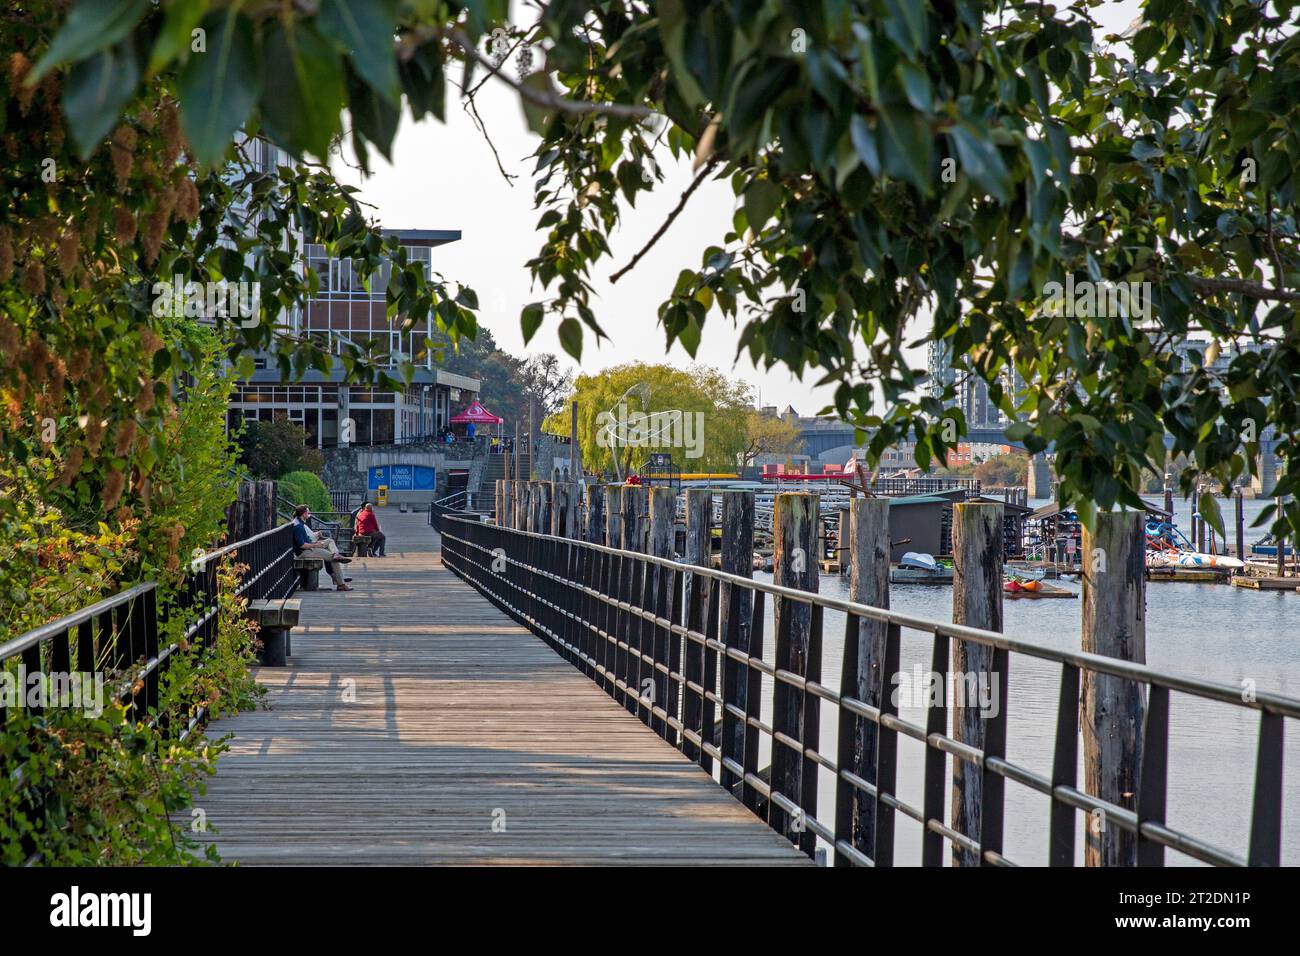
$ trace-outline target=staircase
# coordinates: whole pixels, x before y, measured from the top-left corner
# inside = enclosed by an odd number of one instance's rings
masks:
[[[501,454],[489,454],[487,458],[483,469],[480,487],[480,493],[489,495],[495,491],[495,481],[505,478],[505,464],[507,455]],[[530,473],[529,455],[520,454],[519,475],[512,474],[511,478],[527,478]],[[510,456],[512,470],[514,466],[513,456]]]

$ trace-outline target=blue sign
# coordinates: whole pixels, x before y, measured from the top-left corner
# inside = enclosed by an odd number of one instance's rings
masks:
[[[396,465],[387,467],[373,467],[369,469],[368,480],[368,489],[375,492],[381,485],[386,485],[390,491],[417,490],[415,491],[434,490],[436,480],[435,469],[427,466],[413,465]]]

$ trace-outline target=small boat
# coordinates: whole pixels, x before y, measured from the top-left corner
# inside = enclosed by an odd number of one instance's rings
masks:
[[[1146,567],[1150,569],[1157,568],[1178,568],[1232,570],[1243,568],[1246,563],[1235,557],[1178,549],[1168,549],[1156,550],[1148,550],[1146,557]]]
[[[903,554],[898,564],[890,569],[890,582],[897,584],[915,583],[930,584],[951,584],[953,580],[953,571],[951,567],[941,563],[930,554],[910,551]]]
[[[932,554],[927,553],[908,551],[903,554],[899,562],[899,567],[905,569],[928,571],[937,571],[941,567]]]

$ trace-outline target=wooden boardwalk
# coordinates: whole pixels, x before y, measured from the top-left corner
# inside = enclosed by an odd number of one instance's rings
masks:
[[[388,558],[359,560],[350,565],[355,591],[301,593],[303,625],[294,631],[289,667],[260,669],[271,709],[245,713],[212,724],[210,736],[235,735],[204,795],[197,796],[223,860],[254,864],[806,864],[810,861],[721,789],[705,774],[526,630],[441,566],[425,515],[400,515],[391,507],[380,516],[389,537]]]

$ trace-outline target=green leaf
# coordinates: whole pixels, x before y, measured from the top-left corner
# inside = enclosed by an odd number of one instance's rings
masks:
[[[1221,535],[1224,535],[1224,525],[1217,500],[1212,490],[1201,491],[1198,497],[1198,509],[1202,517],[1208,521],[1211,527]]]
[[[207,53],[192,56],[180,78],[178,87],[184,131],[197,159],[205,165],[214,166],[221,162],[236,132],[248,117],[260,91],[261,72],[251,23],[232,9],[204,18],[207,35]]]
[[[580,361],[583,341],[582,327],[578,320],[571,317],[563,320],[559,325],[558,334],[561,345],[565,351],[572,356],[575,360]]]
[[[83,60],[91,54],[115,45],[127,37],[149,8],[149,0],[78,0],[65,23],[26,79],[26,86],[32,87],[59,63]]]
[[[892,174],[906,179],[925,195],[929,195],[933,190],[929,167],[932,146],[929,125],[923,116],[910,110],[894,107],[880,110],[880,119],[884,132],[884,149],[885,168]]]
[[[526,346],[543,323],[544,311],[541,303],[531,303],[524,308],[521,315],[521,324],[524,343]]]
[[[167,8],[164,22],[155,41],[147,69],[148,75],[154,75],[173,61],[189,53],[193,40],[193,31],[199,24],[206,10],[208,0],[176,0]]]
[[[996,148],[991,141],[975,134],[963,124],[951,127],[950,135],[955,145],[962,170],[970,179],[990,195],[1003,202],[1007,201],[1008,196],[1009,174]]]
[[[363,167],[368,170],[369,164],[364,151],[364,143],[360,137],[376,146],[388,161],[392,161],[392,145],[401,117],[400,106],[396,106],[383,99],[374,89],[359,78],[350,64],[345,62],[346,85],[348,92],[348,104],[352,125],[353,143]]]
[[[323,159],[328,155],[331,138],[340,130],[339,114],[344,102],[344,83],[341,58],[331,43],[308,24],[299,23],[285,27],[276,25],[267,38],[265,48],[265,88],[267,92],[262,105],[265,124],[269,132],[292,152],[307,151]]]
[[[879,178],[881,171],[881,165],[876,138],[875,134],[863,116],[855,114],[851,120],[850,129],[850,136],[855,149],[872,176]]]
[[[554,110],[537,103],[522,95],[520,99],[526,121],[531,131],[538,135],[544,135],[554,114]],[[553,97],[555,94],[548,76],[543,70],[531,74],[520,81],[523,87],[547,97]]]
[[[781,203],[782,191],[775,183],[765,178],[756,178],[749,183],[744,192],[744,208],[749,226],[754,235],[758,235]]]
[[[1142,64],[1153,56],[1163,44],[1164,40],[1163,31],[1153,26],[1148,25],[1139,30],[1133,41],[1133,53],[1135,63]]]
[[[70,131],[81,159],[87,159],[115,126],[122,111],[134,93],[139,77],[139,67],[131,42],[127,41],[109,50],[105,50],[75,64],[64,86],[63,104]]]
[[[395,106],[400,105],[401,88],[398,78],[394,41],[397,19],[396,4],[388,0],[323,0],[317,20],[320,32],[339,43],[350,58],[358,73],[373,89]]]

